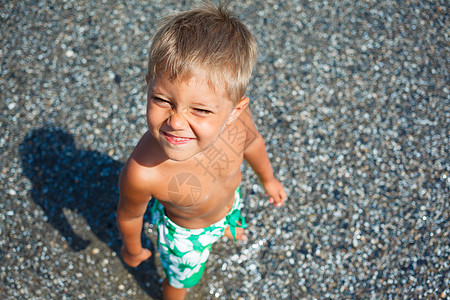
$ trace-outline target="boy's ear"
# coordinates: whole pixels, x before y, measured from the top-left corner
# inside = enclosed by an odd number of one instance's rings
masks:
[[[227,126],[233,123],[240,115],[245,109],[248,105],[249,101],[249,98],[247,97],[242,97],[240,101],[237,104],[234,109],[231,113],[226,123]]]

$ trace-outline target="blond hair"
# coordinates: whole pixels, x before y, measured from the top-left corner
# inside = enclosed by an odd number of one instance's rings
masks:
[[[246,26],[242,23],[223,6],[216,7],[207,1],[201,7],[165,18],[154,37],[150,49],[148,71],[149,78],[154,79],[160,75],[168,76],[170,80],[187,80],[196,72],[201,72],[206,76],[209,86],[215,89],[224,89],[230,99],[236,103],[244,94],[251,76],[252,70],[256,61],[257,49],[255,39]]]

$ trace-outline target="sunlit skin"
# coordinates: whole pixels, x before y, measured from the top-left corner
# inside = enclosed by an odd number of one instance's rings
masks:
[[[143,248],[141,242],[141,234],[143,219],[149,201],[153,196],[164,206],[167,216],[178,225],[189,229],[204,228],[224,218],[234,203],[234,193],[241,181],[240,166],[245,158],[259,178],[269,198],[269,202],[278,207],[284,203],[286,196],[283,186],[274,176],[272,168],[266,152],[263,139],[256,129],[248,108],[249,98],[243,97],[236,103],[230,100],[224,90],[211,88],[201,73],[196,73],[187,80],[170,80],[164,75],[151,80],[147,77],[147,118],[148,130],[140,140],[123,169],[120,178],[120,198],[117,214],[118,223],[124,245],[122,249],[122,257],[125,263],[133,268],[151,256],[151,251]],[[168,182],[180,173],[194,174],[201,183],[201,191],[197,199],[186,201],[175,201],[170,197]],[[165,280],[163,287],[165,297],[184,297],[187,289],[174,289]],[[212,151],[219,151],[223,162],[226,157],[226,163],[206,165],[209,168],[201,168],[210,162]],[[242,229],[238,229],[236,235],[239,240],[247,239]],[[225,235],[230,236],[229,229]]]
[[[168,159],[176,161],[185,161],[214,143],[218,138],[225,126],[232,121],[248,103],[248,99],[243,98],[235,109],[232,102],[222,93],[217,93],[208,86],[200,76],[194,76],[186,81],[171,81],[165,77],[160,77],[148,83],[148,92],[147,121],[150,133],[156,139],[160,149]]]

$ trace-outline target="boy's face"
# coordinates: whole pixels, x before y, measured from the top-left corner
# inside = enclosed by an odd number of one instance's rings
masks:
[[[219,137],[224,127],[236,119],[248,103],[248,98],[244,98],[236,105],[227,97],[225,91],[211,89],[202,74],[196,74],[186,81],[176,80],[170,81],[166,76],[160,76],[153,80],[147,80],[148,86],[147,124],[151,133],[168,159],[179,161],[187,160],[212,145]]]

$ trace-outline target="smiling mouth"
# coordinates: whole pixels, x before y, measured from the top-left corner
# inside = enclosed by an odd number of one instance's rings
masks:
[[[162,133],[165,137],[167,141],[171,144],[176,145],[182,145],[187,143],[195,139],[193,138],[179,137],[169,134],[165,132],[162,132]]]

